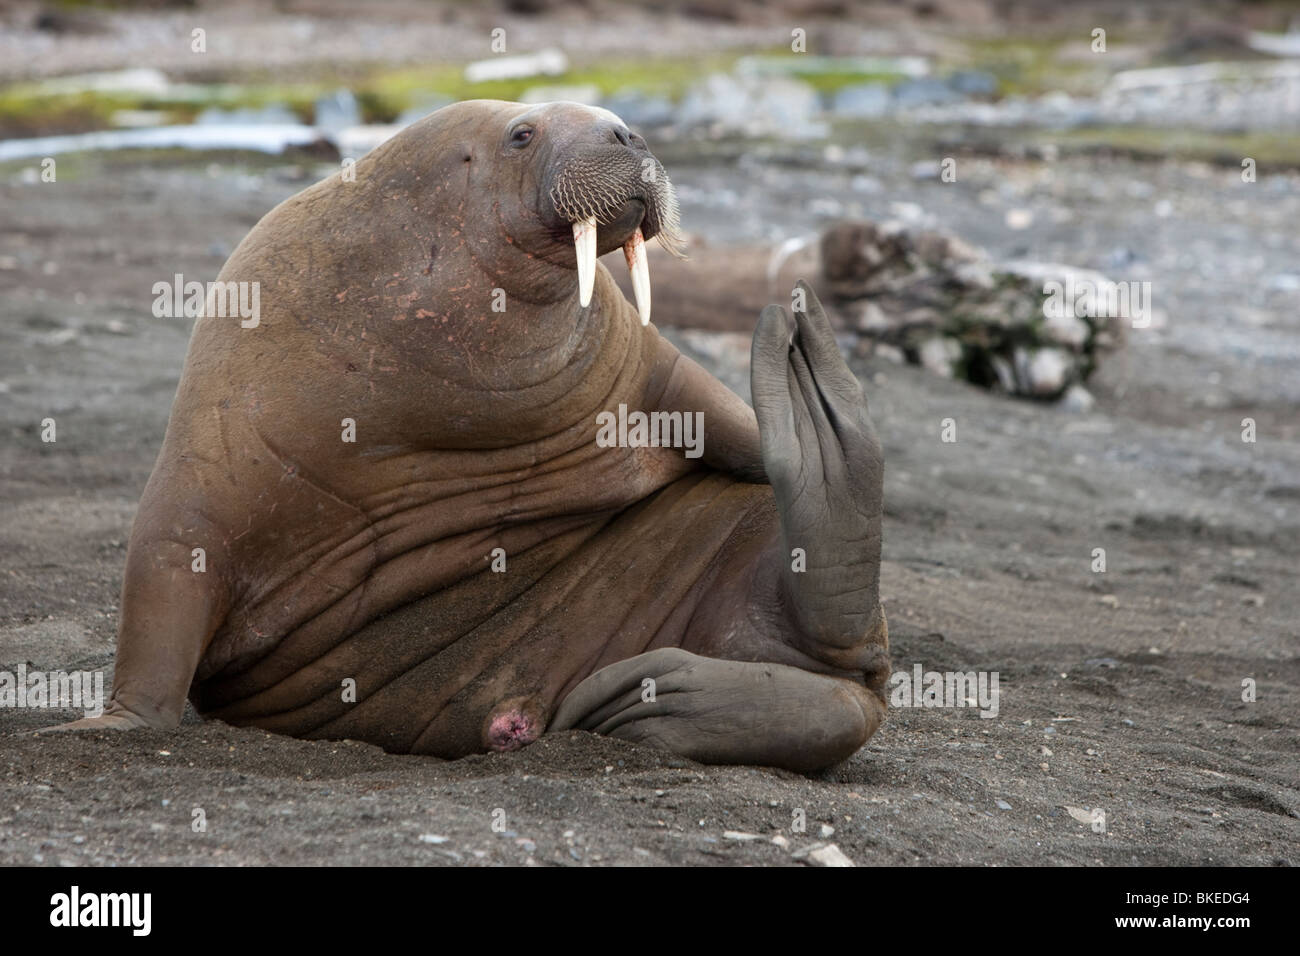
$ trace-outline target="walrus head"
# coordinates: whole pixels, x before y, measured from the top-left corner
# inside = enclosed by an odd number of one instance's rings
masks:
[[[650,318],[650,280],[644,242],[657,237],[665,249],[680,257],[677,196],[661,163],[649,151],[644,140],[612,112],[600,108],[562,102],[537,105],[508,120],[504,132],[505,149],[516,154],[518,161],[542,168],[536,208],[556,243],[572,242],[577,264],[580,305],[589,305],[594,284],[596,258],[618,245],[623,248],[631,276],[639,314],[644,325]]]
[[[622,247],[631,273],[638,312],[644,325],[650,318],[650,282],[644,242],[656,237],[667,250],[679,256],[678,205],[673,186],[661,163],[649,151],[644,140],[609,110],[567,102],[532,105],[491,101],[468,101],[442,109],[422,122],[446,144],[459,143],[453,157],[463,160],[461,176],[447,175],[448,190],[464,191],[452,183],[462,183],[474,199],[454,213],[459,238],[473,250],[477,263],[508,288],[512,281],[533,301],[553,276],[539,276],[537,267],[542,264],[576,270],[580,306],[587,307],[591,300],[598,256]],[[476,204],[490,198],[491,211]]]
[[[661,163],[650,153],[643,138],[628,129],[620,118],[604,109],[588,108],[592,115],[592,125],[573,127],[551,147],[553,160],[548,166],[546,194],[560,220],[571,227],[579,276],[580,302],[584,307],[590,302],[601,230],[619,239],[632,228],[622,243],[643,325],[650,318],[650,281],[644,243],[647,238],[658,238],[666,250],[680,257],[677,201],[673,187]],[[526,150],[536,135],[537,118],[530,113],[516,119],[509,127],[510,143]]]

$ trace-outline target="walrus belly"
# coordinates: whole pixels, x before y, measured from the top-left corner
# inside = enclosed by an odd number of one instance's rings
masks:
[[[693,472],[622,512],[594,520],[507,559],[505,572],[486,570],[411,602],[344,636],[310,660],[302,659],[304,642],[287,641],[236,673],[225,671],[195,682],[190,698],[204,715],[302,737],[361,739],[395,752],[427,753],[449,758],[537,739],[558,701],[582,679],[602,667],[655,648],[678,646],[725,552],[777,532],[771,489],[712,472]]]

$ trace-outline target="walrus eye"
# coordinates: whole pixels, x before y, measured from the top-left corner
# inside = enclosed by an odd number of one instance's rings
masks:
[[[521,148],[527,145],[533,136],[533,129],[526,127],[520,127],[513,132],[510,141],[511,145],[515,147]]]

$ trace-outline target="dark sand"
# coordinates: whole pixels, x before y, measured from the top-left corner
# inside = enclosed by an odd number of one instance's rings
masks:
[[[1075,219],[1024,235],[1006,233],[977,190],[914,184],[901,172],[863,210],[883,214],[894,199],[921,202],[951,226],[996,249],[1096,266],[1118,245],[1139,250],[1169,325],[1137,339],[1092,382],[1099,408],[1085,415],[1007,399],[885,362],[858,363],[887,455],[884,594],[897,670],[997,670],[1002,685],[998,719],[981,719],[973,709],[895,710],[869,745],[839,769],[811,778],[753,767],[703,767],[653,750],[577,733],[548,738],[520,752],[448,762],[389,755],[362,743],[305,742],[188,718],[177,733],[27,735],[74,713],[0,710],[0,863],[626,863],[791,863],[816,842],[833,842],[856,864],[1272,864],[1296,861],[1300,819],[1300,664],[1297,660],[1300,478],[1296,315],[1265,290],[1269,275],[1295,269],[1297,189],[1233,191],[1232,171],[1116,163],[1104,170],[1061,164],[1066,191],[1034,187],[1040,167],[986,166],[982,174],[1025,191],[997,202],[1072,207]],[[0,570],[0,669],[105,669],[110,683],[118,596],[130,520],[161,440],[186,345],[188,322],[151,318],[151,284],[176,272],[208,279],[262,213],[323,171],[274,164],[118,158],[61,162],[58,185],[23,182],[15,169],[0,170]],[[793,173],[788,188],[752,182],[792,227],[809,215]],[[670,167],[687,196],[709,196],[726,169]],[[686,224],[725,237],[726,212],[686,203]],[[744,353],[701,359],[744,389]],[[1066,808],[1105,811],[1104,834],[1077,820]],[[1137,203],[1123,193],[1127,182],[1155,182],[1156,195]],[[1080,198],[1097,176],[1108,177],[1110,200]],[[57,418],[58,443],[41,443],[39,421]],[[1258,443],[1240,441],[1242,417],[1258,420]],[[1173,196],[1174,215],[1153,220],[1151,203]],[[939,441],[941,419],[957,420],[958,442]],[[1095,547],[1107,549],[1107,573],[1089,570]],[[1257,681],[1257,701],[1241,700],[1244,678]],[[205,811],[206,833],[191,830],[195,807]],[[791,830],[795,809],[805,811],[806,831]],[[817,187],[840,196],[833,176]]]

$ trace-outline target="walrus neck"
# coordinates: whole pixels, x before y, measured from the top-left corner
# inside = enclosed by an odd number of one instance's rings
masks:
[[[593,363],[621,364],[623,355],[632,345],[632,330],[638,327],[630,306],[611,277],[602,270],[603,274],[598,274],[593,297],[589,307],[581,307],[577,288],[571,288],[548,304],[528,304],[525,325],[530,351],[520,358],[536,364],[537,349],[544,349],[548,365],[554,363],[558,378],[564,379]]]
[[[519,252],[505,265],[469,254],[474,266],[491,286],[504,290],[503,313],[513,327],[520,330],[519,354],[522,359],[546,351],[548,358],[560,360],[563,365],[571,365],[586,353],[595,353],[613,327],[636,318],[634,311],[606,268],[598,264],[594,295],[589,307],[580,304],[577,270],[559,266],[515,247]]]
[[[639,368],[642,330],[636,314],[606,269],[598,270],[591,305],[581,308],[576,285],[547,303],[534,303],[512,297],[507,289],[503,309],[494,312],[486,296],[446,300],[450,308],[440,313],[447,320],[430,326],[438,331],[420,348],[430,375],[443,384],[443,410],[459,423],[453,435],[440,435],[438,440],[475,443],[482,438],[509,438],[500,445],[527,445],[578,425],[592,424],[614,394],[639,403],[642,395],[630,381],[627,367]],[[493,288],[505,288],[499,273],[490,280]]]
[[[501,288],[507,296],[506,309],[508,315],[512,302],[548,309],[565,306],[570,296],[577,307],[578,282],[576,268],[568,270],[513,245],[510,256],[503,262],[499,255],[490,258],[481,256],[470,250],[470,258],[475,268],[493,288]]]

